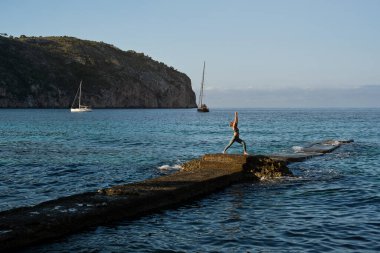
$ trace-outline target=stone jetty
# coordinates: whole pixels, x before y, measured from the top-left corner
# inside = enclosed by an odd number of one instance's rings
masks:
[[[339,141],[335,140],[327,140],[319,142],[316,142],[301,148],[298,152],[294,153],[289,153],[270,155],[268,156],[271,158],[278,161],[282,161],[286,163],[287,164],[294,162],[301,162],[307,159],[309,159],[314,157],[323,155],[331,152],[338,148],[343,144],[351,143],[355,141],[351,139],[349,140],[343,140]]]
[[[226,187],[232,184],[241,182],[245,180],[260,180],[292,175],[287,166],[288,163],[302,161],[312,157],[330,152],[338,147],[346,141],[325,141],[305,147],[301,153],[294,154],[260,155],[247,156],[230,154],[207,154],[198,159],[192,160],[184,164],[182,170],[172,174],[140,182],[117,186],[93,192],[78,194],[49,201],[30,207],[22,207],[0,212],[0,252],[19,249],[35,244],[47,242],[91,227],[108,224],[122,219],[139,217],[145,214],[179,205],[184,202],[196,199]]]

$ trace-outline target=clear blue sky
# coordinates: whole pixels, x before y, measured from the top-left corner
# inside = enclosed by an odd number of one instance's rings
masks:
[[[300,88],[305,89],[352,88],[367,85],[380,85],[380,0],[266,0],[259,1],[249,0],[188,0],[134,0],[102,0],[0,0],[0,32],[18,36],[22,34],[30,36],[66,35],[113,44],[123,50],[133,50],[142,52],[185,73],[192,79],[194,90],[198,90],[201,77],[203,60],[206,60],[206,84],[208,89],[273,89]]]

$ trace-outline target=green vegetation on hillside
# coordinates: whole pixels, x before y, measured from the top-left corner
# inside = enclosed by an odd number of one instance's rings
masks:
[[[152,60],[149,56],[132,51],[123,51],[110,44],[79,39],[65,36],[61,37],[29,37],[23,36],[12,38],[0,35],[0,107],[69,107],[81,79],[84,83],[84,100],[96,107],[195,107],[195,97],[191,87],[190,79],[185,75],[162,63]]]

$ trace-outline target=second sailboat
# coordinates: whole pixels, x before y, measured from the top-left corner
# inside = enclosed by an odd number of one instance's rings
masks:
[[[204,83],[205,67],[205,62],[204,62],[202,78],[200,93],[199,98],[199,104],[197,110],[199,112],[209,112],[209,110],[206,104],[203,103],[203,97]]]

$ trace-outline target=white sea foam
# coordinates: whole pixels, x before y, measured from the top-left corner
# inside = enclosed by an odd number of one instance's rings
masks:
[[[293,145],[292,150],[297,153],[302,152],[303,152],[303,147],[299,146],[294,146]]]
[[[182,169],[181,165],[176,164],[171,166],[169,165],[163,165],[158,167],[158,169],[163,171],[168,170],[178,170]]]
[[[0,234],[3,234],[12,232],[12,230],[0,230]]]
[[[166,170],[170,169],[170,166],[168,165],[161,165],[163,166],[159,166],[158,169],[162,170]]]

